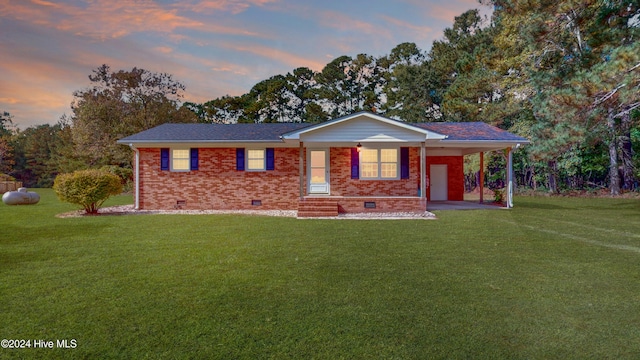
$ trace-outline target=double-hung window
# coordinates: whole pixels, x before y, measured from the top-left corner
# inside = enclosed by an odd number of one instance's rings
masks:
[[[265,149],[247,149],[247,170],[252,171],[258,171],[265,170]]]
[[[241,171],[269,171],[275,169],[275,153],[274,148],[254,149],[236,148],[236,170]]]
[[[178,148],[176,149],[170,148],[160,148],[160,170],[165,171],[175,171],[177,172],[198,170],[199,166],[199,153],[198,148],[182,149]]]
[[[190,171],[190,149],[171,149],[171,165],[173,171]]]
[[[398,179],[399,157],[397,148],[384,148],[382,149],[362,149],[360,153],[360,179]]]

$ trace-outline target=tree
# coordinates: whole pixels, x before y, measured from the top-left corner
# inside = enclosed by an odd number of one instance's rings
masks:
[[[390,117],[396,117],[408,122],[414,122],[433,121],[441,119],[440,102],[437,96],[435,74],[429,63],[425,62],[426,56],[414,43],[402,43],[395,47],[389,55],[378,60],[384,70],[383,74],[385,78],[384,90],[387,100],[383,107],[386,115]]]
[[[495,39],[495,44],[503,51],[509,54],[501,67],[518,76],[509,78],[512,84],[519,82],[523,96],[530,105],[536,120],[533,129],[533,153],[548,161],[550,174],[555,176],[555,169],[560,169],[556,160],[570,153],[581,154],[572,150],[587,146],[591,147],[604,140],[609,148],[610,166],[609,184],[612,195],[619,193],[620,181],[618,174],[619,143],[622,131],[630,126],[620,126],[626,117],[615,118],[617,114],[629,114],[632,102],[618,102],[622,95],[616,89],[615,96],[607,97],[607,93],[617,88],[624,69],[612,61],[615,49],[630,47],[636,42],[639,28],[630,21],[640,15],[636,2],[593,0],[570,0],[558,2],[518,0],[509,1],[497,0],[491,2],[497,9],[494,21],[499,23],[502,29]],[[628,175],[633,171],[624,170]],[[621,138],[629,138],[628,133]],[[622,149],[630,147],[628,143]]]
[[[124,146],[116,144],[117,139],[139,132],[164,123],[197,122],[197,116],[181,104],[185,87],[179,82],[175,81],[171,75],[164,73],[154,73],[143,69],[135,68],[129,71],[112,72],[109,66],[102,65],[89,76],[92,85],[86,89],[74,92],[71,121],[73,139],[76,155],[84,161],[88,166],[117,165],[131,166],[131,152]]]
[[[82,206],[87,214],[97,214],[98,210],[109,197],[122,193],[123,186],[120,177],[103,170],[80,170],[73,173],[67,174],[61,174],[56,177],[53,188],[60,200],[66,202]]]
[[[441,101],[438,95],[435,75],[428,63],[423,63],[419,64],[400,64],[395,67],[392,73],[392,76],[387,85],[387,102],[384,108],[388,117],[396,117],[408,122],[438,121],[442,119],[442,114],[440,110]]]
[[[592,103],[589,109],[592,113],[605,115],[609,137],[610,174],[612,195],[616,195],[620,192],[620,188],[624,183],[624,188],[631,189],[635,181],[635,177],[631,149],[631,131],[634,124],[632,116],[633,111],[640,108],[640,46],[637,42],[626,46],[621,46],[614,50],[608,60],[594,67],[586,74],[589,78],[585,80],[593,94],[587,98]],[[620,180],[618,160],[622,161],[623,177]],[[606,116],[604,112],[602,108],[606,109]]]
[[[222,124],[235,123],[245,116],[245,109],[249,100],[248,95],[236,96],[225,95],[225,96],[206,102],[202,104],[197,104],[189,102],[185,103],[184,107],[196,114],[199,122],[206,123],[217,123]]]
[[[14,163],[13,158],[13,154],[14,150],[10,143],[12,132],[10,128],[12,124],[12,116],[7,112],[0,112],[0,174],[6,173],[10,172]]]
[[[294,70],[286,75],[287,87],[291,97],[289,103],[292,118],[288,121],[297,122],[313,122],[322,121],[317,117],[327,118],[320,113],[316,113],[315,109],[317,94],[318,84],[315,78],[316,73],[310,69],[305,67],[301,67]]]
[[[382,101],[379,96],[383,89],[383,83],[384,77],[381,76],[381,70],[375,58],[366,54],[358,54],[351,62],[345,70],[347,71],[347,77],[346,88],[350,102],[348,112],[354,112],[364,110],[376,112],[382,105]]]
[[[320,86],[318,94],[319,105],[330,109],[330,117],[337,117],[345,115],[351,111],[350,107],[351,103],[347,89],[347,84],[348,78],[347,74],[349,65],[352,60],[350,56],[342,56],[335,59],[325,66],[321,72],[315,76]]]
[[[245,117],[252,120],[257,123],[262,122],[284,122],[291,118],[293,109],[289,106],[293,96],[288,88],[288,83],[286,77],[282,75],[276,75],[255,85],[249,93],[249,97],[253,100],[245,107]]]
[[[507,69],[499,68],[505,56],[505,51],[498,48],[494,40],[501,30],[500,22],[489,23],[474,9],[457,16],[452,27],[444,30],[444,40],[434,42],[428,62],[433,74],[433,93],[440,103],[443,116],[447,121],[481,121],[506,128],[511,124],[508,119],[518,117],[523,108],[519,103],[505,80],[513,74]]]
[[[638,90],[640,59],[638,52],[640,48],[634,40],[640,35],[637,27],[629,26],[630,14],[640,14],[637,5],[635,7],[617,2],[587,1],[583,3],[568,3],[559,9],[561,14],[552,38],[558,39],[556,47],[565,50],[568,55],[563,55],[561,62],[558,55],[555,56],[560,65],[557,70],[547,72],[551,81],[557,86],[551,93],[551,98],[556,104],[561,113],[571,115],[560,118],[574,128],[581,127],[586,139],[591,139],[595,132],[608,145],[609,161],[609,187],[612,195],[618,195],[622,186],[619,171],[621,161],[627,187],[631,187],[634,180],[630,150],[631,112],[640,105]]]
[[[59,136],[61,129],[60,125],[52,126],[47,124],[27,128],[16,133],[13,139],[16,160],[12,175],[16,178],[23,182],[26,187],[52,187],[54,179],[58,172],[58,166],[54,160],[56,150],[60,143],[61,138]]]

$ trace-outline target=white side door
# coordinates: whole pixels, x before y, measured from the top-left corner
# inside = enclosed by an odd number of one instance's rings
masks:
[[[446,164],[442,165],[430,165],[430,201],[448,201],[448,178],[447,174],[448,168]]]

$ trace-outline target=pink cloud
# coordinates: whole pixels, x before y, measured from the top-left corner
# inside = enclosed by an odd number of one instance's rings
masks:
[[[429,35],[433,34],[433,28],[426,26],[419,26],[411,24],[403,20],[384,15],[379,18],[381,18],[388,23],[398,28],[402,28],[408,30],[412,35],[416,35],[421,38],[429,38]]]
[[[21,101],[17,98],[13,97],[0,97],[0,103],[11,104],[16,104],[20,102]]]
[[[230,12],[233,14],[237,14],[242,12],[253,6],[263,6],[267,4],[276,2],[278,0],[201,0],[194,2],[183,2],[178,5],[180,8],[187,9],[190,11],[199,13],[204,12],[204,13],[221,12]]]
[[[155,51],[165,54],[169,54],[173,52],[174,50],[174,49],[168,46],[159,46],[154,48]]]
[[[236,44],[226,44],[225,47],[230,48],[236,51],[247,52],[255,55],[273,60],[285,64],[290,68],[307,67],[313,70],[320,71],[325,65],[324,63],[299,56],[294,54],[270,47],[259,45],[249,45],[245,46]]]
[[[101,41],[123,37],[131,34],[150,31],[169,35],[176,41],[183,40],[185,36],[173,33],[178,29],[188,29],[202,31],[208,33],[254,36],[264,36],[257,32],[252,32],[243,27],[236,28],[215,23],[196,20],[198,4],[191,8],[180,6],[163,6],[153,1],[147,0],[97,0],[90,2],[85,7],[66,4],[59,4],[41,0],[32,0],[28,2],[23,2],[8,4],[0,4],[0,12],[26,22],[48,27]],[[248,2],[224,1],[202,1],[199,5],[215,7],[216,2],[219,8],[226,11],[235,11],[232,5],[239,6]],[[261,5],[270,2],[269,0],[253,0],[247,3]],[[181,13],[181,9],[195,11],[189,16]]]
[[[319,16],[319,19],[322,25],[336,30],[363,33],[369,35],[375,35],[389,37],[390,35],[388,31],[372,23],[354,19],[340,12],[332,11],[322,11]]]
[[[40,83],[28,83],[13,82],[10,90],[10,94],[6,94],[4,89],[0,89],[0,110],[9,112],[14,116],[13,123],[20,128],[24,128],[34,125],[34,123],[55,123],[63,113],[70,111],[69,105],[72,100],[72,95],[71,91],[51,91],[57,86],[61,86],[53,81],[47,81]]]
[[[438,4],[432,1],[416,0],[402,0],[407,3],[408,3],[417,8],[428,18],[433,18],[452,23],[455,17],[460,15],[464,12],[471,9],[488,9],[488,7],[481,4],[476,0],[449,0],[446,2]],[[481,11],[483,14],[491,11]]]
[[[78,9],[72,18],[62,22],[60,26],[61,29],[68,29],[79,35],[100,39],[122,37],[134,32],[152,31],[163,33],[170,33],[179,28],[193,28],[202,27],[204,23],[179,15],[176,9],[166,9],[153,2],[147,1],[115,1],[99,0],[91,3],[86,9]],[[97,19],[90,14],[100,14]]]

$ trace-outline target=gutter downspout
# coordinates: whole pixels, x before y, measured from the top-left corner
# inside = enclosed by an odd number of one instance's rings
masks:
[[[134,163],[135,161],[135,178],[134,183],[135,181],[134,200],[134,208],[135,210],[139,210],[139,202],[140,184],[139,186],[140,181],[140,177],[139,173],[140,167],[140,154],[138,149],[133,146],[133,144],[129,144],[130,148],[135,151],[134,159],[135,157]]]

